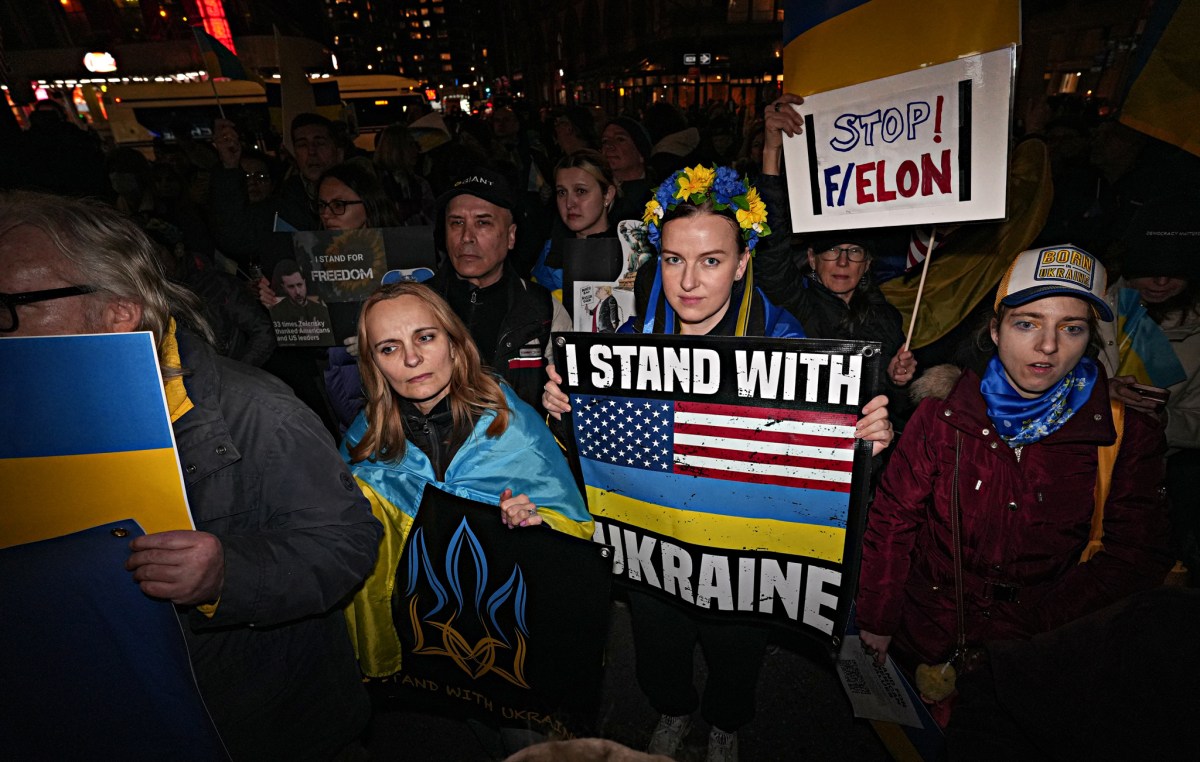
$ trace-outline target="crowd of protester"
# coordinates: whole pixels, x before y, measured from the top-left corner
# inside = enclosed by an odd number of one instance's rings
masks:
[[[289,124],[288,148],[266,153],[234,123],[218,119],[210,141],[157,141],[152,159],[134,148],[104,149],[52,102],[40,102],[0,165],[0,304],[1,331],[23,334],[153,330],[164,347],[163,366],[195,368],[185,393],[213,411],[205,424],[247,455],[234,481],[200,484],[192,499],[204,560],[166,561],[152,554],[185,553],[186,537],[136,548],[130,567],[146,592],[187,607],[199,685],[235,758],[332,758],[354,748],[368,712],[339,624],[332,624],[357,584],[388,586],[425,483],[499,505],[505,523],[591,536],[587,507],[552,433],[570,408],[550,359],[552,333],[570,329],[561,301],[563,249],[569,239],[616,237],[621,220],[647,220],[656,255],[635,269],[636,332],[821,338],[880,341],[887,365],[883,394],[864,408],[858,435],[876,443],[883,469],[867,524],[858,607],[863,647],[880,660],[889,652],[908,673],[949,659],[967,674],[959,693],[926,696],[959,759],[990,759],[1046,747],[1036,720],[1012,708],[1037,689],[1005,680],[1017,652],[1048,661],[1057,646],[1096,634],[1116,660],[1148,646],[1112,634],[1132,605],[1150,609],[1164,640],[1192,638],[1196,599],[1148,591],[1165,583],[1193,586],[1200,563],[1200,400],[1200,160],[1070,101],[1049,101],[1015,139],[1043,144],[1054,183],[1046,225],[1020,250],[999,253],[1012,263],[975,331],[954,333],[956,346],[910,350],[900,313],[881,293],[875,275],[907,254],[908,236],[869,230],[792,235],[782,163],[785,136],[802,131],[803,99],[786,94],[748,107],[726,102],[685,110],[663,101],[616,115],[583,105],[539,109],[518,101],[478,114],[430,114],[379,132],[373,154],[357,149],[343,125],[306,113]],[[767,643],[765,627],[714,624],[654,597],[630,592],[638,682],[662,719],[647,735],[650,752],[675,754],[698,709],[710,727],[709,760],[737,759],[736,732],[754,717],[755,682]],[[294,289],[295,265],[274,240],[281,223],[297,231],[432,225],[440,267],[428,285],[386,285],[365,303],[354,339],[329,349],[276,347],[269,306],[308,310],[313,298]],[[701,166],[757,190],[774,233],[760,239],[732,212],[686,201],[647,213],[659,184]],[[1120,289],[1131,289],[1185,374],[1162,395],[1125,370]],[[1036,291],[1023,279],[1041,247],[1077,249],[1099,279],[1093,286]],[[92,282],[107,304],[16,303],[14,295]],[[287,637],[309,671],[269,673],[263,653]],[[709,664],[705,691],[692,687],[692,650],[700,644]],[[1112,701],[1064,732],[1095,736]],[[168,563],[198,570],[164,587],[153,570]],[[246,415],[246,399],[273,407],[270,421]],[[302,492],[324,506],[296,512],[287,503]],[[127,275],[103,284],[90,275],[99,265]],[[129,239],[146,242],[136,255],[120,248]],[[1099,493],[1103,534],[1092,532]],[[742,282],[753,253],[754,288]]]

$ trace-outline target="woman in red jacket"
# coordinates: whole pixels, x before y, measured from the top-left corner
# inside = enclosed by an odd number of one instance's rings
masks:
[[[1022,252],[999,285],[990,335],[997,348],[982,378],[966,370],[944,399],[924,399],[911,419],[882,478],[865,533],[857,613],[863,647],[880,661],[890,651],[910,672],[916,664],[953,661],[960,642],[970,646],[996,639],[1027,638],[1071,621],[1131,593],[1161,583],[1170,563],[1166,550],[1166,513],[1162,497],[1164,440],[1157,421],[1132,409],[1125,412],[1122,437],[1103,514],[1103,549],[1084,564],[1079,562],[1092,526],[1099,449],[1117,438],[1104,373],[1085,353],[1098,320],[1111,321],[1114,315],[1103,299],[1106,270],[1093,256],[1068,245]],[[962,619],[956,614],[955,555],[962,559]],[[961,537],[954,541],[952,495],[957,483]]]

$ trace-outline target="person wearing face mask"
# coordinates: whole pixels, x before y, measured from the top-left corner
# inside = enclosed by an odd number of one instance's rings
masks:
[[[1158,423],[1136,409],[1110,405],[1106,373],[1086,353],[1098,321],[1113,321],[1114,314],[1104,299],[1106,268],[1087,252],[1067,245],[1021,252],[1000,283],[987,334],[995,348],[982,377],[969,370],[919,403],[881,479],[864,536],[856,612],[863,648],[880,663],[891,653],[904,670],[947,662],[957,669],[972,668],[972,651],[987,641],[1028,638],[1066,624],[1135,592],[1159,585],[1171,563],[1166,550],[1166,513],[1161,493],[1165,444]],[[918,672],[918,686],[933,704],[934,717],[945,724],[955,695],[923,687]],[[1102,498],[1102,548],[1090,547],[1098,490]],[[1105,479],[1100,465],[1120,426],[1121,442]]]
[[[617,194],[616,184],[603,156],[596,151],[582,150],[561,159],[555,169],[555,198],[560,221],[575,238],[610,238],[616,235],[615,227],[610,225],[607,213]],[[531,274],[533,280],[554,293],[562,300],[561,290],[563,285],[563,254],[560,241],[553,237],[546,242]]]
[[[659,188],[644,210],[649,238],[660,254],[640,268],[634,288],[638,314],[622,327],[622,332],[677,334],[683,336],[763,336],[781,338],[804,338],[805,331],[792,315],[771,303],[761,290],[749,284],[753,252],[764,237],[775,234],[767,223],[767,212],[756,192],[732,168],[697,166],[674,173]],[[673,756],[691,729],[693,712],[698,708],[710,727],[706,760],[710,762],[737,760],[737,731],[754,717],[756,684],[769,633],[763,626],[709,621],[688,608],[631,589],[629,593],[638,683],[661,717],[651,736],[648,752]],[[869,401],[856,428],[856,437],[871,441],[876,455],[894,438],[884,395]],[[545,409],[556,419],[571,409],[555,368],[550,366],[544,396]],[[694,648],[700,644],[710,673],[702,694],[698,693],[692,679]],[[731,201],[742,196],[749,209],[741,210]]]

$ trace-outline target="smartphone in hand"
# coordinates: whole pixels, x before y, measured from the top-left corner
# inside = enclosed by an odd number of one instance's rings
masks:
[[[1166,404],[1170,397],[1170,390],[1159,387],[1134,383],[1128,385],[1128,388],[1146,400],[1152,401],[1161,406]]]

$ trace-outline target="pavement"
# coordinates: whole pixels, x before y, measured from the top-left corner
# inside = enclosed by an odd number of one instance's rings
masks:
[[[804,641],[791,640],[770,646],[759,681],[756,719],[738,732],[740,757],[743,762],[774,761],[884,762],[890,758],[867,721],[855,719],[832,664],[820,649]],[[468,762],[492,760],[462,720],[377,706],[366,744],[374,759]],[[603,690],[596,722],[597,734],[639,750],[645,748],[658,717],[638,688],[634,671],[634,659],[628,607],[620,602],[612,603]],[[676,757],[681,762],[699,762],[704,759],[709,726],[697,714],[692,731]],[[697,649],[696,660],[697,686],[706,678],[702,658]]]

